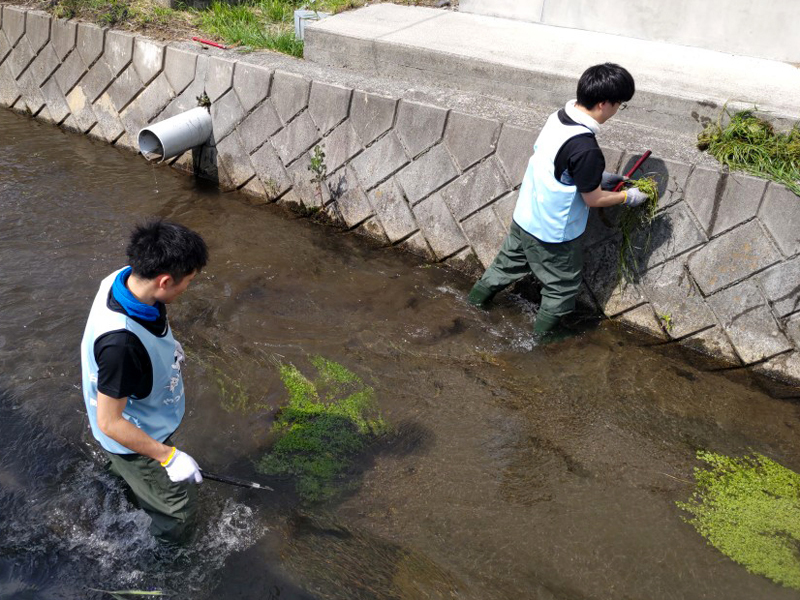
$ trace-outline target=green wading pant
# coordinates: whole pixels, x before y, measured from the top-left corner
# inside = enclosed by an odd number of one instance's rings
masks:
[[[130,488],[139,508],[143,509],[152,520],[150,530],[155,537],[164,541],[175,542],[185,541],[195,521],[197,489],[195,484],[185,483],[175,483],[170,480],[165,469],[158,461],[138,454],[118,455],[104,451],[109,460],[108,469],[111,473],[124,479]]]
[[[583,255],[580,239],[557,243],[542,242],[522,229],[513,222],[496,258],[470,292],[469,302],[481,306],[504,288],[532,272],[542,284],[542,299],[534,330],[541,333],[549,331],[556,326],[561,317],[573,311],[582,279]]]

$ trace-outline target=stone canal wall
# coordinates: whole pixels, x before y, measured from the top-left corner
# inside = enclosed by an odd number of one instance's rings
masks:
[[[325,210],[347,226],[380,241],[469,272],[489,264],[505,234],[536,131],[447,106],[446,99],[436,105],[406,99],[411,93],[380,94],[327,79],[322,69],[309,76],[300,62],[281,58],[278,67],[255,64],[232,52],[209,53],[185,44],[167,45],[130,34],[0,5],[0,105],[136,152],[139,128],[196,106],[204,93],[209,99],[214,131],[212,143],[175,159],[172,166],[199,174],[256,197]],[[783,187],[758,179],[679,162],[649,159],[647,170],[659,172],[662,182],[660,210],[648,249],[638,257],[640,275],[626,286],[617,282],[620,233],[603,222],[615,222],[615,210],[593,215],[586,236],[585,287],[581,299],[610,317],[640,328],[665,341],[672,340],[772,376],[800,379],[800,199]],[[638,156],[605,147],[608,169],[624,171]],[[317,145],[325,152],[324,171],[309,169]]]

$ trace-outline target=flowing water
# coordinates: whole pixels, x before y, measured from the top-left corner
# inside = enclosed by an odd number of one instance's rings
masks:
[[[582,335],[546,347],[537,346],[530,337],[531,304],[509,294],[487,313],[463,302],[471,282],[445,269],[290,215],[277,206],[264,206],[112,148],[8,112],[0,114],[0,585],[0,598],[75,599],[111,597],[89,589],[159,589],[176,599],[246,598],[685,599],[751,600],[797,598],[799,594],[748,573],[711,547],[683,519],[675,501],[688,499],[698,447],[734,455],[757,450],[796,470],[800,469],[797,436],[799,409],[797,400],[775,398],[745,378],[716,371],[697,355],[685,355],[605,323],[588,323]],[[79,341],[99,279],[123,264],[126,238],[132,225],[152,214],[175,220],[201,232],[210,247],[211,263],[170,311],[171,324],[187,351],[187,414],[175,440],[207,470],[257,480],[253,463],[268,450],[273,413],[287,398],[275,364],[292,363],[311,375],[310,356],[321,355],[345,365],[375,388],[381,411],[394,430],[353,469],[348,490],[328,505],[302,506],[288,481],[276,481],[274,492],[246,490],[208,481],[200,485],[202,523],[193,542],[179,551],[163,549],[148,536],[147,518],[129,504],[119,483],[107,474],[87,427],[80,390]]]

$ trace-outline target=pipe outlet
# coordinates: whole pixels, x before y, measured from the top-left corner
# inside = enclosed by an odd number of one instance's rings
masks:
[[[151,125],[141,129],[138,135],[139,150],[147,160],[160,162],[179,155],[192,148],[204,144],[212,134],[212,120],[207,108],[197,107],[165,120]]]

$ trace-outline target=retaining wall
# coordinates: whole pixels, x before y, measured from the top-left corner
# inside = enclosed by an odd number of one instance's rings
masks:
[[[282,70],[237,61],[234,52],[213,55],[83,23],[53,19],[42,13],[2,5],[0,16],[0,105],[134,151],[139,128],[196,106],[200,96],[208,95],[214,130],[212,143],[175,159],[172,166],[199,174],[259,198],[324,210],[347,226],[373,238],[463,270],[476,271],[490,263],[505,234],[536,131],[450,109],[369,92],[292,72],[293,60]],[[649,249],[637,257],[641,272],[631,284],[618,284],[619,231],[602,223],[616,221],[615,209],[593,214],[585,238],[585,286],[580,299],[608,316],[636,326],[665,341],[670,339],[771,376],[800,380],[800,199],[782,187],[759,179],[651,157],[646,170],[658,173],[662,183],[659,215],[654,223]],[[606,147],[607,169],[622,171],[638,157]],[[309,168],[315,147],[325,150],[326,176],[319,182]]]

